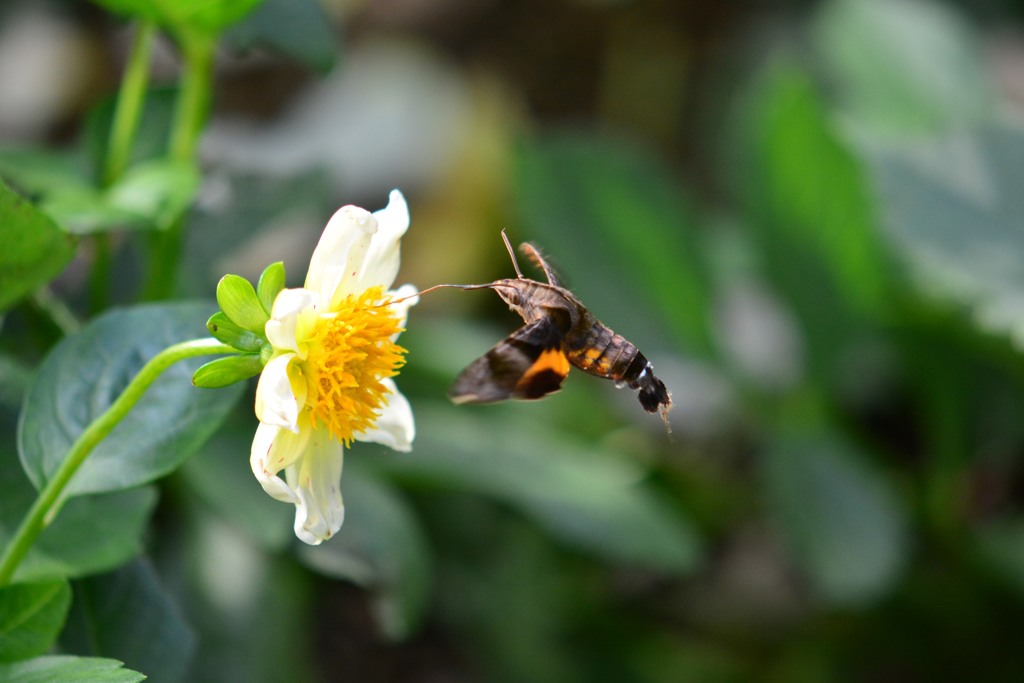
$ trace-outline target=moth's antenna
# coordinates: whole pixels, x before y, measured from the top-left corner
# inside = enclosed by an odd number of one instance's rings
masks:
[[[508,239],[504,229],[502,229],[501,234],[503,240],[514,266],[518,278],[523,279],[523,275],[518,264],[514,251]]]
[[[513,285],[504,284],[499,281],[489,283],[465,285],[459,284],[447,284],[449,283],[438,284],[408,296],[393,300],[380,304],[374,307],[386,306],[402,302],[415,297],[426,294],[441,288],[454,288],[466,290],[489,288],[493,289],[502,287],[516,289]],[[524,277],[517,262],[514,251],[508,239],[504,229],[502,229],[501,234],[504,243],[509,254],[516,272],[519,279],[523,279]]]

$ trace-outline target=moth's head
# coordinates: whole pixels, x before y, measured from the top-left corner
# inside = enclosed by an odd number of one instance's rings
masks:
[[[504,279],[496,281],[492,287],[514,312],[521,314],[523,310],[523,305],[524,299],[521,284],[517,279]]]

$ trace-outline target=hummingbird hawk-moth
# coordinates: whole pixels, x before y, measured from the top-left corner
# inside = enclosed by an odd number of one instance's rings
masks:
[[[510,399],[538,399],[558,390],[573,366],[594,376],[614,380],[618,386],[627,386],[638,391],[638,399],[644,410],[651,413],[659,412],[664,419],[672,404],[670,394],[663,382],[654,375],[652,365],[636,346],[603,324],[566,288],[561,285],[557,275],[532,244],[523,243],[520,248],[545,275],[547,282],[540,282],[523,276],[504,230],[502,236],[516,272],[516,277],[479,285],[438,285],[469,289],[492,288],[526,323],[463,370],[453,383],[448,396],[456,403],[490,403]]]

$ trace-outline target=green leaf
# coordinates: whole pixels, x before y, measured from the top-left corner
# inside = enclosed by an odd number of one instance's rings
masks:
[[[0,181],[0,234],[3,238],[3,247],[0,251],[0,310],[5,309],[24,296],[49,281],[61,272],[74,255],[74,240],[62,232],[55,223]]]
[[[649,326],[641,302],[649,301],[669,320],[678,336],[700,350],[707,348],[709,296],[700,264],[693,219],[680,187],[681,182],[654,156],[627,145],[584,134],[552,135],[522,147],[517,158],[515,181],[524,225],[534,234],[545,236],[536,246],[551,253],[555,261],[562,261],[585,303],[593,292],[593,312],[600,317],[605,310],[616,310],[631,331]],[[583,274],[594,273],[597,254],[606,265],[599,276],[582,282]],[[586,249],[579,249],[581,233],[585,235]]]
[[[147,678],[143,674],[123,668],[123,664],[117,660],[78,657],[66,656],[48,656],[11,664],[0,664],[0,681],[7,683],[138,683]]]
[[[183,680],[195,650],[195,638],[191,627],[184,622],[178,609],[164,589],[151,565],[145,561],[137,560],[112,573],[78,581],[75,585],[75,598],[61,642],[63,650],[119,659],[128,666],[149,672],[149,681],[171,683]]]
[[[245,380],[260,374],[264,366],[260,356],[251,354],[245,354],[222,358],[209,362],[198,368],[193,377],[193,384],[198,387],[207,388],[221,388]]]
[[[188,681],[213,683],[313,683],[320,680],[319,668],[325,657],[332,659],[330,645],[326,650],[313,646],[319,655],[311,655],[311,645],[326,632],[316,614],[337,616],[339,612],[326,604],[325,599],[340,588],[314,576],[285,552],[265,553],[237,535],[235,530],[206,514],[201,514],[184,527],[185,566],[172,567],[175,578],[188,579],[188,584],[178,591],[187,602],[184,606],[200,642]],[[284,521],[286,544],[296,542],[292,527],[294,509],[268,497],[249,472],[249,483],[277,511],[277,521]],[[371,627],[359,630],[376,641]],[[338,672],[348,665],[327,664]],[[235,472],[246,469],[235,458]]]
[[[719,683],[741,683],[751,678],[749,661],[740,657],[716,639],[682,639],[663,634],[642,639],[630,658],[635,673],[629,679],[651,683],[676,683],[680,681],[713,681]],[[780,679],[798,683],[808,683],[816,679],[795,677]],[[766,677],[773,678],[774,670],[770,673],[766,672]],[[824,676],[816,680],[825,680]]]
[[[0,587],[0,662],[8,662],[26,659],[42,654],[50,649],[63,626],[71,600],[71,590],[66,581],[53,581],[42,583],[23,583]]]
[[[24,194],[34,197],[65,186],[79,186],[89,183],[87,167],[82,158],[85,155],[42,149],[11,149],[0,151],[0,176],[6,179]]]
[[[28,578],[62,576],[74,578],[109,570],[140,554],[143,550],[143,540],[158,497],[155,487],[143,487],[132,490],[100,495],[81,496],[70,501],[63,507],[57,518],[42,534],[18,570],[16,576],[19,580]]]
[[[157,499],[156,491],[152,486],[138,489],[102,495],[77,497],[67,502],[53,522],[43,531],[17,570],[15,580],[22,581],[81,576],[112,569],[141,553],[143,535]],[[7,544],[36,497],[36,492],[25,476],[18,472],[19,467],[15,453],[0,452],[0,470],[7,473],[0,481],[0,547]]]
[[[222,312],[216,312],[207,322],[207,328],[211,335],[219,341],[245,352],[256,353],[260,352],[266,342],[263,337],[258,334],[242,328],[232,321]]]
[[[479,654],[481,680],[500,682],[560,683],[571,681],[631,681],[648,683],[647,679],[630,676],[616,666],[616,673],[609,677],[607,667],[601,672],[603,655],[611,651],[611,641],[598,637],[584,655],[590,675],[580,672],[573,647],[552,647],[553,643],[576,638],[575,633],[590,637],[575,628],[581,618],[602,632],[609,625],[617,635],[613,639],[635,640],[625,630],[613,625],[624,613],[612,614],[602,596],[607,596],[600,574],[569,558],[528,522],[466,500],[464,496],[454,496],[431,505],[448,511],[443,529],[436,532],[443,537],[455,530],[457,537],[449,539],[457,548],[447,548],[440,567],[444,572],[437,588],[438,611],[454,622],[468,626],[461,630],[460,641],[470,651]]]
[[[167,229],[187,211],[199,189],[200,173],[193,163],[165,158],[148,161],[130,168],[124,176],[106,192],[106,202],[117,210],[135,215],[158,229]]]
[[[302,173],[293,177],[273,179],[251,175],[228,174],[225,179],[232,189],[225,205],[212,212],[198,206],[189,215],[189,234],[181,264],[183,271],[180,284],[195,296],[204,296],[209,290],[210,273],[224,272],[223,261],[226,255],[236,253],[240,246],[255,240],[271,240],[283,221],[294,221],[296,216],[307,216],[309,225],[322,228],[321,217],[336,208],[326,198],[328,193],[326,176],[322,170]],[[304,237],[296,234],[290,238],[297,242],[309,242],[308,246],[295,251],[296,261],[308,266],[309,254],[319,236],[318,232]],[[250,275],[257,280],[258,271]]]
[[[112,205],[101,190],[85,184],[58,187],[44,195],[40,202],[40,208],[55,220],[66,232],[77,235],[93,234],[115,230],[146,229],[155,227],[137,213]]]
[[[112,12],[123,16],[150,19],[162,25],[188,32],[198,31],[207,35],[216,35],[232,24],[240,20],[263,0],[92,0],[97,4]]]
[[[633,563],[673,572],[692,570],[700,555],[700,541],[692,525],[657,492],[641,483],[643,471],[619,454],[606,451],[594,452],[532,423],[522,424],[510,419],[491,418],[474,409],[419,407],[417,411],[418,430],[415,455],[380,458],[374,465],[405,482],[477,493],[510,503],[564,541],[614,561]]]
[[[972,133],[963,132],[911,142],[864,136],[857,138],[871,166],[888,236],[901,261],[908,266],[913,280],[929,295],[972,307],[977,324],[985,329],[1009,335],[1020,348],[1024,348],[1024,261],[1017,257],[1024,252],[1024,234],[1021,230],[1024,202],[1024,128],[1003,124]]]
[[[153,304],[108,312],[59,344],[43,363],[24,404],[18,427],[18,445],[22,463],[34,485],[40,487],[55,470],[78,435],[112,403],[145,362],[171,344],[203,335],[209,303],[196,302]],[[95,449],[69,484],[68,495],[125,489],[149,482],[177,468],[217,427],[241,394],[242,386],[210,392],[193,387],[190,380],[202,359],[191,359],[177,363],[156,380],[136,406]]]
[[[246,279],[237,275],[229,274],[222,277],[217,286],[216,293],[218,305],[228,318],[242,328],[262,335],[266,323],[269,319],[269,315],[263,308],[251,283]]]
[[[897,132],[918,132],[956,125],[960,126],[988,119],[996,107],[988,80],[989,70],[978,39],[965,20],[951,5],[921,0],[833,0],[825,4],[815,25],[814,36],[820,54],[831,71],[832,83],[837,87],[844,110],[856,123],[876,129]]]
[[[88,234],[116,229],[137,229],[154,227],[151,209],[142,205],[137,198],[139,181],[132,181],[124,189],[116,192],[113,200],[98,185],[88,168],[88,155],[84,150],[61,154],[28,150],[13,150],[0,153],[0,175],[10,178],[13,183],[36,200],[40,209],[54,220],[67,232],[73,234]]]
[[[218,34],[233,24],[240,21],[264,0],[155,0],[166,20],[173,25],[182,29],[198,31],[210,35]]]
[[[834,435],[820,434],[777,439],[764,458],[764,474],[769,502],[803,569],[824,598],[837,603],[854,604],[878,599],[893,587],[908,560],[908,520],[888,482],[867,466],[862,455]]]
[[[868,181],[858,162],[837,135],[810,80],[798,70],[780,65],[768,72],[755,105],[750,110],[751,122],[756,128],[756,175],[753,184],[766,232],[764,237],[766,253],[776,255],[778,270],[798,275],[802,272],[789,261],[802,250],[810,250],[844,297],[862,311],[884,311],[888,298],[888,279],[890,268],[874,218]],[[808,296],[814,296],[818,284],[812,287],[805,281],[796,281],[790,289],[810,289]]]
[[[41,207],[69,232],[76,234],[88,234],[119,229],[166,229],[188,209],[198,189],[200,180],[198,169],[190,163],[163,158],[141,162],[134,166],[115,184],[104,191],[84,181],[56,185],[42,194]]]
[[[148,0],[93,0],[93,2],[111,12],[122,16],[140,19],[148,19],[155,20],[159,18],[158,3]]]
[[[31,383],[32,375],[32,370],[13,357],[0,353],[0,405],[15,408],[19,407]]]
[[[349,463],[342,482],[346,506],[345,522],[341,532],[322,546],[301,548],[300,556],[306,564],[329,576],[349,580],[374,592],[375,613],[383,630],[392,639],[402,639],[413,632],[425,614],[430,594],[431,558],[426,540],[415,514],[393,488]]]
[[[273,304],[276,299],[278,294],[284,289],[286,278],[285,268],[283,262],[277,262],[270,265],[264,270],[259,279],[257,287],[257,293],[261,304],[267,316],[271,316]]]
[[[1020,596],[1024,596],[1024,519],[1017,517],[1009,519],[998,520],[988,524],[978,532],[978,551],[981,558],[1002,581]]]
[[[86,167],[90,157],[95,168],[102,167],[108,144],[107,137],[111,128],[115,98],[109,98],[90,113],[82,150],[73,155],[17,150],[0,153],[0,175],[8,176],[20,187],[38,197],[39,207],[70,234],[89,234],[117,229],[165,229],[189,208],[199,187],[200,174],[193,164],[166,158],[167,131],[172,122],[176,90],[163,88],[150,90],[147,94],[136,142],[131,152],[129,172],[111,187],[103,190]]]
[[[293,58],[322,73],[326,73],[334,67],[337,50],[337,38],[331,21],[318,0],[265,0],[240,22],[228,29],[223,37],[226,43],[238,51],[246,51],[256,47],[266,47]]]
[[[294,511],[266,494],[255,480],[250,468],[244,465],[249,455],[257,423],[251,413],[241,417],[236,410],[235,418],[218,431],[194,458],[185,463],[181,471],[190,489],[198,495],[204,503],[261,547],[270,551],[280,551],[294,541],[292,522]]]

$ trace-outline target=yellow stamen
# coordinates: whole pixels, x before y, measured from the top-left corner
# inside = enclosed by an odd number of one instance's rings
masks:
[[[393,342],[392,337],[403,330],[388,301],[383,299],[383,287],[373,287],[356,297],[350,295],[319,319],[309,344],[309,350],[305,363],[309,392],[307,402],[313,427],[326,427],[334,437],[349,447],[354,434],[372,428],[379,416],[379,410],[387,401],[388,389],[380,380],[396,375],[403,364],[406,350]]]

